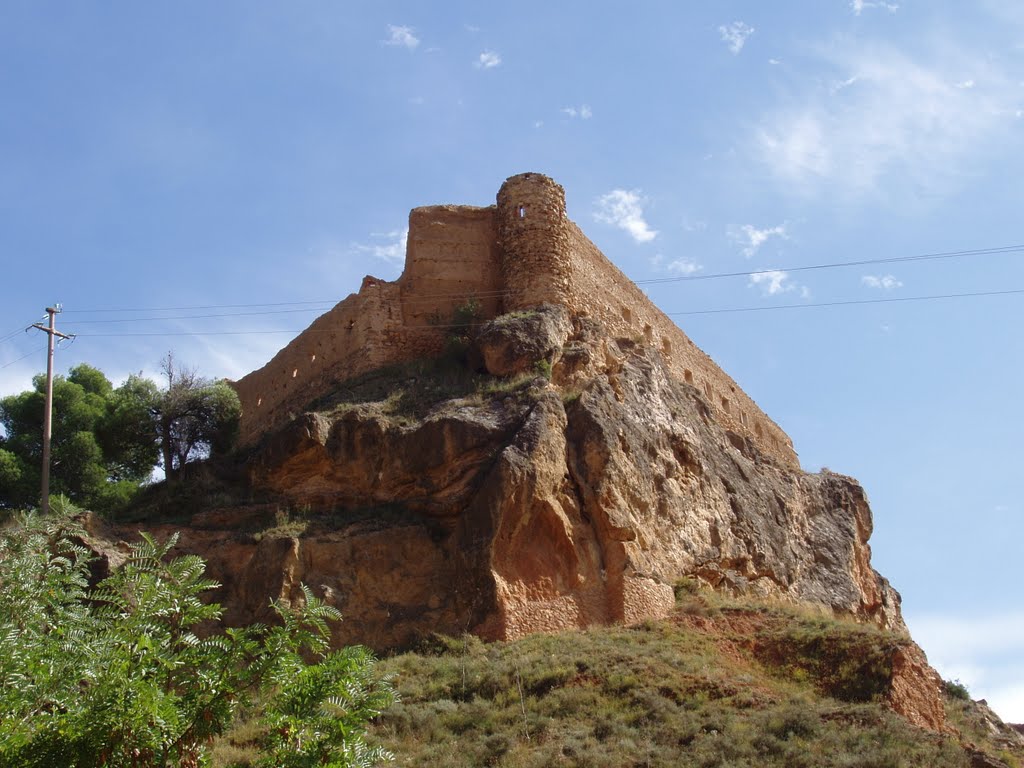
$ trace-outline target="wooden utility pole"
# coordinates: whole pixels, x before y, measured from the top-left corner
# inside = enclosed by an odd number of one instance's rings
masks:
[[[41,508],[44,515],[49,513],[50,448],[52,429],[53,364],[55,345],[55,337],[62,339],[72,339],[73,335],[63,334],[55,329],[55,315],[62,311],[60,303],[46,308],[49,318],[48,326],[36,322],[32,327],[46,332],[48,336],[48,353],[42,455],[42,489]]]

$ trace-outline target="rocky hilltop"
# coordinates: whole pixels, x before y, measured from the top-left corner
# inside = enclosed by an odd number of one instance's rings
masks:
[[[231,624],[265,619],[270,598],[299,599],[303,582],[340,609],[346,620],[335,629],[337,643],[360,642],[379,649],[407,646],[432,633],[510,640],[536,633],[665,617],[675,604],[673,588],[686,578],[728,593],[809,605],[904,635],[899,596],[871,566],[872,517],[865,493],[855,480],[837,473],[803,473],[787,436],[565,219],[562,188],[535,173],[506,181],[495,208],[468,209],[446,206],[412,211],[407,271],[395,284],[366,279],[362,289],[326,315],[263,368],[237,384],[246,408],[242,453],[200,477],[197,511],[163,531],[183,530],[179,547],[207,558]],[[889,701],[914,723],[942,729],[941,681],[908,637],[891,646]],[[444,242],[473,246],[454,250],[487,274],[452,277]],[[95,530],[98,540],[115,541],[129,530]],[[417,325],[425,304],[432,306],[432,325]],[[298,360],[320,368],[302,380]],[[99,547],[115,561],[119,550],[108,543]]]

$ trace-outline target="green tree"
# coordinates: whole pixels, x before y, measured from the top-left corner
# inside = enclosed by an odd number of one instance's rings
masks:
[[[77,502],[106,512],[131,495],[150,474],[157,458],[156,433],[151,414],[158,393],[154,384],[138,377],[130,377],[126,383],[116,389],[101,371],[83,363],[71,369],[67,377],[55,376],[53,393],[51,488],[54,493],[65,493]],[[0,507],[16,508],[35,504],[39,493],[46,377],[40,375],[33,378],[33,390],[0,399],[0,422],[6,435],[0,449]]]
[[[25,516],[18,526],[0,531],[0,764],[7,766],[109,766],[113,768],[206,765],[209,740],[228,729],[238,709],[268,700],[265,721],[270,728],[265,766],[364,766],[389,756],[365,746],[365,723],[393,701],[392,687],[372,674],[373,660],[364,649],[328,650],[328,622],[340,616],[306,590],[302,606],[274,605],[281,623],[273,627],[257,625],[200,638],[196,626],[220,618],[220,607],[201,598],[216,584],[204,578],[204,562],[195,555],[168,559],[175,538],[161,544],[147,536],[132,548],[124,564],[94,589],[88,589],[89,554],[78,542],[82,533],[68,519]]]
[[[198,376],[194,369],[178,366],[170,352],[161,364],[168,385],[159,400],[155,413],[163,466],[167,479],[172,482],[178,478],[184,465],[191,460],[225,452],[230,449],[237,433],[241,407],[237,393],[224,381],[212,381]]]

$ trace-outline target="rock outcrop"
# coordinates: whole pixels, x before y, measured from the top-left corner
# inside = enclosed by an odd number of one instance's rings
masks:
[[[865,493],[854,479],[830,472],[803,473],[787,435],[582,235],[565,216],[562,187],[535,173],[508,179],[494,209],[432,207],[413,211],[407,272],[395,283],[366,280],[362,291],[319,319],[263,368],[236,384],[247,412],[243,425],[245,491],[232,490],[236,502],[194,515],[178,546],[206,557],[230,624],[268,619],[270,599],[299,600],[305,583],[346,616],[335,632],[336,643],[363,643],[379,649],[403,646],[433,632],[507,640],[531,633],[661,618],[674,604],[674,585],[685,577],[737,594],[809,604],[904,634],[899,595],[870,565],[872,518]],[[940,679],[910,642],[893,661],[891,704],[914,722],[941,729]],[[471,334],[464,324],[444,324],[442,311],[484,308]],[[457,306],[467,259],[476,269],[467,279],[484,300]],[[449,349],[447,364],[415,358]]]
[[[365,643],[378,648],[405,645],[427,632],[474,633],[489,639],[512,638],[535,632],[663,616],[673,603],[673,584],[686,575],[728,591],[814,604],[900,631],[899,595],[870,566],[871,515],[864,492],[854,480],[834,473],[806,474],[781,465],[717,423],[700,391],[668,376],[659,352],[629,339],[611,340],[579,325],[565,344],[573,363],[555,365],[555,384],[540,376],[508,380],[473,377],[477,390],[437,399],[414,414],[394,405],[395,395],[362,397],[302,416],[265,441],[246,459],[251,491],[275,499],[274,509],[291,510],[299,525],[274,527],[272,507],[206,514],[182,535],[181,548],[203,553],[224,589],[220,597],[234,622],[264,618],[269,597],[297,599],[301,582],[310,585],[344,613],[336,641]],[[395,387],[413,400],[436,384],[436,371],[396,378]]]

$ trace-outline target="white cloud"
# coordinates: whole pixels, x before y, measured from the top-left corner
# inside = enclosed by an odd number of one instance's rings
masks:
[[[744,246],[742,251],[744,256],[748,258],[752,257],[766,241],[773,237],[788,239],[785,225],[780,225],[763,229],[758,229],[748,224],[743,226],[738,230],[730,233],[731,238]]]
[[[766,270],[749,275],[749,285],[760,287],[764,295],[770,296],[796,290],[797,286],[793,285],[789,280],[789,274],[781,270]]]
[[[729,49],[734,55],[739,53],[744,46],[747,40],[755,31],[755,29],[741,21],[736,21],[728,25],[720,25],[719,30],[721,40],[726,43]]]
[[[381,233],[372,233],[371,237],[386,241],[379,243],[363,244],[355,243],[352,247],[356,253],[368,254],[393,264],[401,264],[405,262],[408,236],[408,229]]]
[[[969,79],[957,83],[956,86],[959,89],[969,89],[974,88],[976,83],[973,79]]]
[[[488,69],[497,67],[503,62],[499,54],[493,51],[484,51],[479,56],[477,60],[474,64],[475,67],[483,69]]]
[[[693,274],[701,270],[701,266],[691,259],[687,258],[681,258],[668,263],[666,266],[668,272],[680,275],[688,275]]]
[[[883,9],[891,13],[895,13],[900,6],[896,3],[892,3],[879,1],[863,0],[851,0],[851,7],[855,15],[859,16],[865,9],[874,8]]]
[[[638,242],[649,242],[657,236],[657,231],[651,229],[645,219],[642,206],[644,199],[639,190],[630,190],[616,189],[598,198],[597,203],[597,210],[594,214],[594,218],[600,222],[613,225],[625,230]]]
[[[891,274],[887,274],[882,276],[867,275],[862,276],[861,280],[862,284],[869,287],[888,291],[893,289],[902,287],[903,283]]]
[[[836,76],[826,79],[808,76],[788,102],[762,117],[752,136],[752,151],[788,188],[806,195],[817,193],[821,184],[831,184],[854,195],[870,194],[885,188],[895,195],[921,186],[938,192],[959,176],[960,168],[991,147],[1000,146],[998,133],[1012,130],[1011,116],[1019,104],[1019,92],[1009,78],[995,69],[999,63],[979,52],[959,51],[955,42],[937,46],[931,58],[915,57],[886,45],[835,45],[818,49],[818,69],[832,70]],[[959,76],[965,68],[983,70],[975,80],[965,81]]]
[[[589,105],[584,104],[579,107],[567,106],[560,111],[572,118],[578,118],[585,120],[592,118],[592,111]]]
[[[985,698],[993,709],[1007,722],[1024,722],[1024,639],[1024,613],[1012,612],[986,616],[923,615],[906,617],[914,638],[926,652],[932,665],[947,679],[958,679],[967,685],[973,698]]]
[[[385,45],[404,47],[409,50],[413,50],[419,45],[420,41],[416,36],[412,27],[404,26],[389,25],[388,30],[389,34],[388,38],[382,41]]]
[[[776,58],[768,58],[768,63],[773,66],[781,64],[781,60],[780,60]]]

